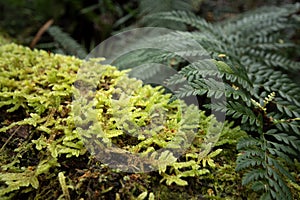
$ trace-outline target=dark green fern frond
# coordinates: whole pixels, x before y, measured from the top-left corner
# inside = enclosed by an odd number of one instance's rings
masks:
[[[165,19],[161,20],[154,20],[148,17],[150,15],[154,13],[165,12],[176,10],[187,11],[191,11],[193,10],[192,1],[190,0],[166,0],[162,1],[144,0],[140,0],[139,3],[139,8],[141,16],[145,16],[142,20],[142,22],[148,26],[162,26],[170,28],[175,28],[183,30],[186,28],[183,24],[176,23],[176,22]]]
[[[272,52],[264,50],[257,49],[255,50],[252,49],[252,50],[247,51],[246,56],[242,57],[245,59],[248,59],[252,61],[253,62],[259,62],[269,67],[278,67],[288,71],[289,70],[295,70],[300,68],[300,63],[293,61],[277,53]]]
[[[295,121],[290,122],[289,118],[288,120],[284,120],[279,123],[276,123],[276,126],[278,129],[287,133],[291,132],[295,133],[299,138],[300,134],[300,127],[299,122]],[[299,145],[298,147],[298,152],[299,150]]]
[[[171,12],[162,12],[153,14],[149,16],[148,17],[148,18],[161,19],[176,21],[182,23],[183,23],[198,29],[202,31],[214,32],[215,29],[218,29],[218,27],[213,27],[215,26],[207,22],[203,19],[197,16],[190,12],[182,11],[173,11]]]
[[[273,115],[273,118],[277,119],[288,118],[296,118],[300,116],[300,88],[288,75],[281,71],[273,69],[263,64],[253,64],[255,65],[250,65],[249,70],[250,78],[253,82],[255,93],[255,98],[260,99],[264,98],[268,94],[272,92],[276,93],[273,103],[277,109],[276,111],[272,108],[271,112],[276,112],[276,115]],[[265,92],[258,93],[263,90]]]
[[[56,26],[50,26],[47,31],[54,39],[58,44],[58,50],[65,54],[72,55],[76,56],[80,58],[84,58],[88,55],[87,54],[86,50],[71,37],[66,33],[61,30],[60,27]]]
[[[246,123],[248,120],[249,122],[249,124],[252,125],[256,124],[258,126],[260,125],[260,121],[259,119],[251,109],[237,102],[233,102],[229,101],[227,105],[227,109],[228,109],[227,113],[228,115],[232,115],[233,118],[241,118],[243,123]]]
[[[228,98],[230,97],[236,99],[242,98],[245,103],[250,103],[250,95],[243,90],[249,91],[253,90],[250,82],[247,78],[244,78],[243,73],[238,72],[236,69],[233,69],[223,62],[209,59],[203,59],[205,60],[200,60],[189,65],[188,65],[178,72],[180,75],[176,74],[175,76],[168,79],[167,83],[170,85],[182,82],[186,80],[194,87],[195,91],[198,95],[202,95],[206,93],[209,98],[213,96],[219,98],[224,95]],[[182,88],[177,94],[182,97],[185,96],[189,93],[190,87],[186,87],[185,89]],[[238,85],[242,85],[244,88],[237,89]],[[234,82],[236,88],[234,88],[229,84],[233,84]],[[238,75],[235,73],[237,71]]]
[[[283,164],[286,162],[290,164],[292,162],[289,158],[288,153],[295,153],[291,148],[287,148],[282,145],[275,142],[270,142],[266,140],[265,136],[277,134],[276,129],[272,129],[267,131],[260,140],[251,137],[243,138],[237,146],[239,150],[242,150],[242,154],[238,157],[236,171],[244,170],[248,171],[244,175],[242,184],[245,185],[251,183],[254,190],[257,191],[261,191],[264,193],[261,198],[265,198],[267,196],[271,199],[292,199],[292,195],[290,190],[287,184],[284,180],[287,178],[293,181],[295,181],[294,177],[293,177]]]
[[[156,13],[160,12],[176,10],[180,10],[191,11],[193,8],[190,0],[173,0],[157,1],[157,2],[150,0],[141,0],[140,3],[140,11],[142,15],[145,15],[151,13]]]
[[[294,4],[292,5],[287,5],[280,7],[272,6],[264,7],[260,8],[255,11],[251,11],[245,14],[233,19],[231,19],[221,23],[224,30],[226,34],[233,35],[237,35],[244,36],[250,34],[248,33],[252,33],[255,35],[263,34],[266,35],[277,32],[280,30],[295,26],[298,23],[294,20],[288,19],[292,14],[297,13],[300,7],[300,4]]]

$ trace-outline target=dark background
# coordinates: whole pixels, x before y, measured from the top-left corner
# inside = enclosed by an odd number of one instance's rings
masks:
[[[18,43],[29,45],[32,41],[39,30],[48,20],[53,19],[54,21],[53,25],[60,27],[63,32],[67,33],[89,52],[94,47],[102,41],[119,31],[136,27],[149,26],[162,26],[170,28],[181,28],[179,27],[172,27],[172,25],[164,21],[157,21],[145,20],[145,16],[153,13],[162,11],[181,10],[191,11],[211,22],[219,21],[236,16],[236,15],[261,6],[279,5],[289,3],[294,3],[298,0],[162,0],[67,0],[2,0],[0,3],[0,32],[7,34],[12,38],[16,39]],[[33,47],[53,50],[56,47],[51,36],[46,31]]]

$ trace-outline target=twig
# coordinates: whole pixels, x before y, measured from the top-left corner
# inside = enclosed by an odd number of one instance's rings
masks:
[[[2,151],[11,139],[19,129],[21,126],[18,126],[15,130],[10,136],[1,148],[0,151],[1,153]]]
[[[55,20],[51,19],[47,21],[39,30],[32,41],[30,45],[30,48],[34,48],[34,47],[36,44],[40,39],[44,32],[53,24],[54,21]]]

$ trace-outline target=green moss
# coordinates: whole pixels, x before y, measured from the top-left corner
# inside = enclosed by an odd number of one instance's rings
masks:
[[[83,61],[73,57],[53,54],[43,51],[34,50],[14,44],[0,45],[0,110],[2,114],[0,118],[1,147],[0,192],[1,199],[81,199],[136,199],[166,199],[181,190],[182,197],[194,197],[205,196],[218,199],[225,195],[233,198],[246,196],[241,191],[240,177],[234,170],[234,161],[236,157],[235,146],[237,139],[245,134],[238,127],[231,128],[233,124],[217,122],[215,118],[197,110],[195,106],[188,106],[179,100],[170,102],[171,96],[164,93],[163,88],[145,85],[139,80],[128,78],[126,71],[119,71],[114,67],[100,64],[98,60]],[[124,156],[125,151],[139,155],[135,161],[129,157],[124,157],[128,170],[140,172],[143,168],[146,161],[159,170],[147,173],[128,173],[113,169],[106,165],[106,161],[114,155]],[[160,155],[155,151],[162,149]],[[99,152],[105,153],[102,158]],[[99,75],[94,77],[92,73]],[[176,153],[182,155],[177,157]]]
[[[0,33],[0,45],[7,44],[11,41],[10,40],[8,36],[4,36],[6,35],[4,33]]]

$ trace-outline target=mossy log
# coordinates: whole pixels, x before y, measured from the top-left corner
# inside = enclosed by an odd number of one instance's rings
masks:
[[[55,54],[10,43],[5,38],[0,38],[0,139],[0,199],[203,199],[242,199],[254,195],[241,185],[241,176],[234,171],[236,155],[235,145],[238,139],[246,134],[237,127],[233,128],[233,123],[220,123],[212,116],[207,116],[195,106],[186,104],[180,100],[170,101],[172,94],[165,94],[163,88],[144,85],[141,81],[127,77],[127,71],[119,71],[113,66],[103,65],[97,60],[84,61],[74,57]],[[148,158],[130,163],[130,156],[126,157],[122,166],[110,165],[117,149],[130,155],[137,154],[137,158]],[[89,82],[90,75],[78,77],[78,71],[86,69],[81,66],[88,66],[99,74],[93,84]],[[152,163],[148,165],[157,169],[141,173],[145,161]],[[88,84],[92,84],[92,90],[84,90]],[[209,144],[208,139],[213,140],[213,146]],[[155,153],[162,148],[161,154]],[[87,101],[90,94],[93,99]],[[124,171],[124,164],[129,167]],[[177,158],[174,152],[180,154]],[[137,164],[130,168],[133,163]]]

